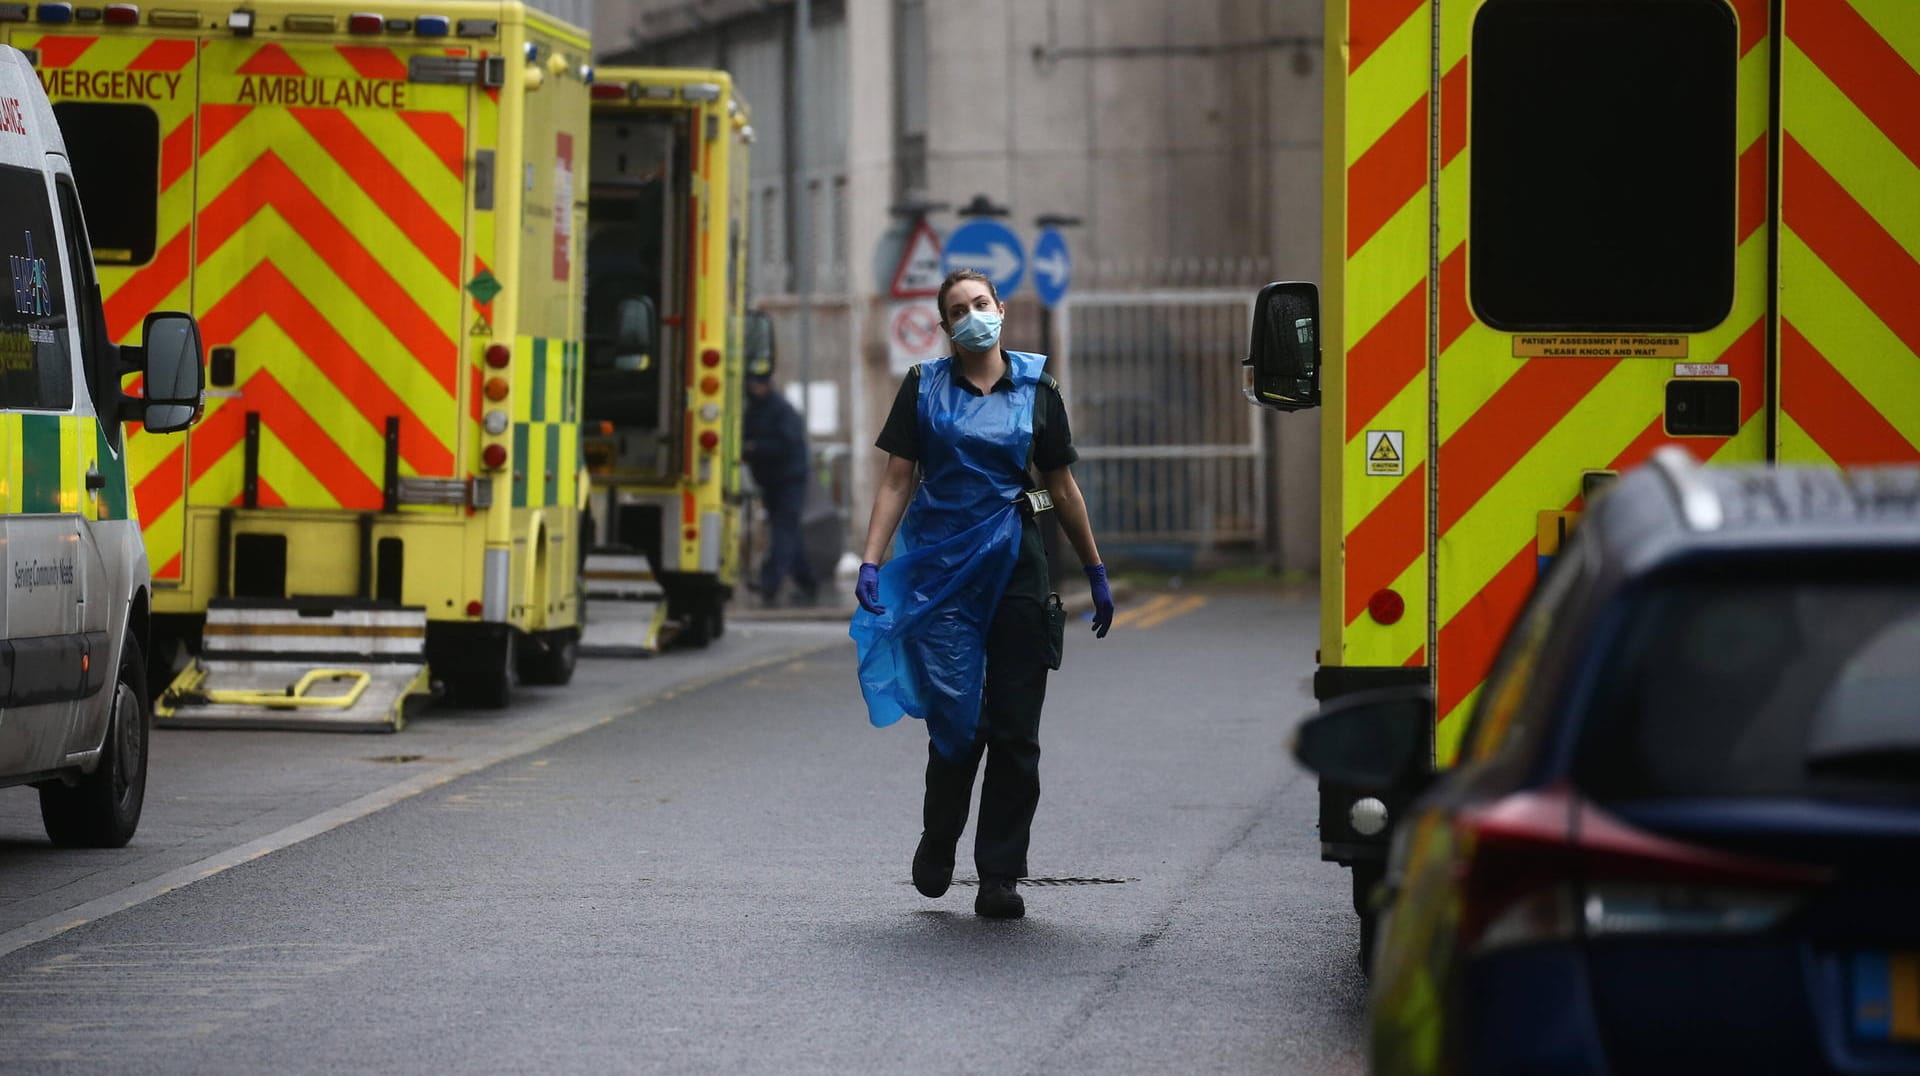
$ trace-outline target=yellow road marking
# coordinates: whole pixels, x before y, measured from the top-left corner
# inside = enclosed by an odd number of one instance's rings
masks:
[[[1138,618],[1129,626],[1136,630],[1148,630],[1168,621],[1192,612],[1207,604],[1208,598],[1198,595],[1191,595],[1171,602],[1155,611]]]
[[[1174,600],[1171,595],[1162,594],[1156,596],[1143,605],[1117,613],[1113,622],[1114,626],[1126,626],[1151,613],[1156,612]]]

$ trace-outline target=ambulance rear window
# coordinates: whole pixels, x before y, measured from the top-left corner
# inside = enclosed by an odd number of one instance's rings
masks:
[[[1472,306],[1482,321],[1500,330],[1701,331],[1719,324],[1732,309],[1735,248],[1737,33],[1725,0],[1488,0],[1476,16],[1470,69],[1470,231],[1467,248]]]
[[[58,240],[44,175],[38,171],[0,164],[0,254],[5,254],[10,271],[10,298],[0,301],[0,409],[67,410],[72,406],[72,375],[67,346],[66,312]]]
[[[96,263],[138,265],[150,262],[155,252],[158,192],[159,126],[158,116],[144,105],[69,101],[54,105],[84,207]]]

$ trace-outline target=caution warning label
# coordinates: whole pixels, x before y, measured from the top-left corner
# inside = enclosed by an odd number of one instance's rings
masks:
[[[1371,476],[1399,476],[1404,474],[1404,432],[1397,430],[1369,430],[1366,434],[1366,473]]]

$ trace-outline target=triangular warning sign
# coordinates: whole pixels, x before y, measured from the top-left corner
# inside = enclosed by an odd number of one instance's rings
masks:
[[[484,316],[477,316],[473,324],[470,329],[470,336],[483,336],[491,334],[492,328]]]
[[[943,278],[940,240],[933,228],[923,219],[917,221],[905,245],[890,287],[892,297],[900,299],[933,297],[937,295]]]
[[[1395,451],[1391,438],[1384,436],[1380,436],[1368,459],[1373,462],[1399,462],[1400,458],[1399,454]]]

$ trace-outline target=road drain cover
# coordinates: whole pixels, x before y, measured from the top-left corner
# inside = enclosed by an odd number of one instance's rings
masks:
[[[1062,878],[1024,878],[1019,880],[1020,886],[1058,887],[1075,886],[1111,885],[1124,884],[1134,879],[1083,877],[1066,877]],[[977,879],[954,879],[952,884],[956,886],[975,886],[979,884]]]
[[[401,764],[423,761],[427,756],[416,754],[395,754],[393,755],[377,756],[366,758],[363,760],[378,763]]]

